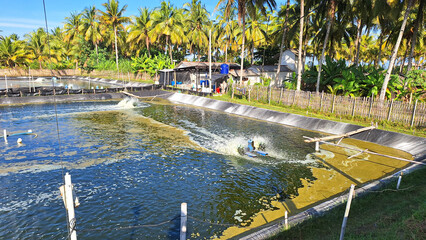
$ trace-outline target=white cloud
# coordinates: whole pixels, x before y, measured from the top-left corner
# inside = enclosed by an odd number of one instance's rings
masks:
[[[40,27],[45,27],[45,22],[42,20],[36,19],[38,20],[33,19],[19,18],[12,18],[14,19],[8,18],[0,18],[0,27],[20,28],[29,29],[36,29]],[[53,22],[48,21],[49,28],[51,26],[59,26],[63,25],[61,23]]]

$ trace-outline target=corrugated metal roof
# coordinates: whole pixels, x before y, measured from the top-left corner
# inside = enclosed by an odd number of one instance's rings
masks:
[[[189,69],[209,69],[209,62],[193,62],[181,61],[175,68],[176,70]],[[212,69],[220,69],[221,65],[225,63],[221,62],[212,62]],[[235,63],[226,63],[227,64],[229,65],[229,69],[235,69],[240,68],[240,65]]]
[[[266,72],[277,72],[278,65],[266,65],[262,66],[254,65],[249,68],[248,69],[253,71],[257,73]],[[294,72],[294,71],[290,69],[287,65],[280,65],[280,72]]]
[[[252,70],[248,69],[244,69],[243,71],[243,75],[244,77],[249,76],[260,76],[260,75]],[[232,76],[237,77],[241,76],[240,75],[240,70],[238,69],[232,69],[230,70],[229,71],[229,72]]]

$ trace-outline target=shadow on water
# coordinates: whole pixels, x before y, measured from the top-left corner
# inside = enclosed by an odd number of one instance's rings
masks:
[[[180,216],[178,213],[177,216],[176,214],[170,224],[170,225],[172,227],[168,228],[168,234],[167,239],[172,240],[176,240],[180,238]],[[190,234],[187,228],[187,239],[189,235]]]

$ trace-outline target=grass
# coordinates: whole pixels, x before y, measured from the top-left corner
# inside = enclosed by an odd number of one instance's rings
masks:
[[[345,116],[339,116],[334,114],[321,112],[308,109],[302,109],[298,107],[294,106],[289,106],[272,104],[270,105],[265,103],[253,101],[249,102],[244,98],[240,98],[235,95],[233,100],[229,95],[223,95],[219,96],[213,96],[212,98],[219,100],[258,107],[277,111],[291,113],[311,117],[335,121],[342,122],[364,126],[370,126],[372,122],[377,122],[373,119],[369,118],[363,118],[357,117],[353,118]],[[393,123],[385,121],[378,122],[379,129],[407,134],[422,137],[426,137],[426,131],[425,127],[418,127],[412,128],[405,126],[401,124]]]
[[[407,175],[403,175],[400,190],[395,190],[396,183],[396,179],[388,184],[381,190],[376,191],[359,198],[355,198],[352,202],[345,233],[345,239],[426,239],[426,177],[426,168],[423,167]],[[270,238],[270,240],[287,239],[339,239],[341,226],[346,205],[344,204],[332,210],[324,216],[311,219],[277,235]]]

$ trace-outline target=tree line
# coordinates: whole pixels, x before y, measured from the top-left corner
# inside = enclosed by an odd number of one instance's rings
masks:
[[[388,0],[298,0],[291,4],[289,0],[285,4],[277,6],[275,0],[219,0],[215,10],[217,16],[214,20],[200,0],[193,0],[180,7],[164,1],[154,9],[140,8],[138,16],[126,16],[127,5],[122,5],[116,0],[109,0],[99,7],[91,6],[79,12],[73,12],[65,18],[64,26],[53,29],[47,34],[46,29],[40,28],[25,35],[23,39],[14,34],[7,36],[0,36],[0,62],[2,67],[11,68],[82,68],[87,70],[98,69],[141,71],[137,66],[148,59],[160,56],[161,59],[169,58],[167,67],[190,56],[196,61],[207,61],[208,55],[210,33],[212,40],[212,61],[231,62],[241,62],[241,68],[254,64],[278,64],[283,49],[297,49],[299,66],[294,80],[295,89],[330,90],[343,87],[334,82],[327,83],[324,63],[327,58],[336,65],[339,59],[343,59],[346,65],[367,69],[375,69],[383,73],[384,78],[376,84],[381,84],[380,97],[384,98],[393,74],[409,74],[413,68],[413,64],[418,67],[423,65],[426,57],[424,49],[425,35],[425,23],[423,14],[425,1],[419,0],[392,1]],[[424,74],[420,73],[420,85]],[[370,74],[373,70],[367,70],[365,74]],[[317,81],[313,81],[313,73]],[[401,67],[395,69],[395,64]]]

